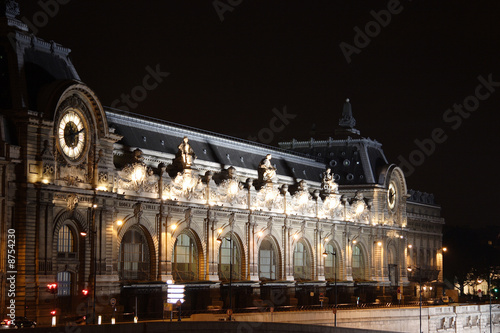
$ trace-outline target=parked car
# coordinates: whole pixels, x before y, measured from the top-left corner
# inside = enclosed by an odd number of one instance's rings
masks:
[[[10,326],[13,328],[35,328],[36,326],[36,322],[28,319],[25,317],[20,317],[15,317],[14,323],[11,322]]]
[[[10,319],[5,319],[0,322],[0,329],[9,329],[11,328],[10,325],[11,322]]]

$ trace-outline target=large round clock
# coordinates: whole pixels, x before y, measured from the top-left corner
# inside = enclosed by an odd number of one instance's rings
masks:
[[[59,121],[58,128],[58,141],[62,152],[70,161],[77,161],[83,154],[86,148],[87,130],[87,126],[84,119],[76,110],[72,109],[65,111]]]
[[[389,208],[392,210],[396,207],[397,199],[397,190],[396,186],[392,181],[389,185],[389,187],[387,193],[387,199]]]

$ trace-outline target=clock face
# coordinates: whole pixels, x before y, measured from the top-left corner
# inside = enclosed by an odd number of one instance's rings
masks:
[[[394,183],[390,183],[389,186],[387,194],[388,205],[390,209],[394,209],[396,205],[397,193],[396,187]]]
[[[58,128],[58,139],[61,150],[64,155],[72,161],[76,161],[82,156],[86,146],[86,125],[82,117],[74,110],[70,110],[65,112],[60,120]]]

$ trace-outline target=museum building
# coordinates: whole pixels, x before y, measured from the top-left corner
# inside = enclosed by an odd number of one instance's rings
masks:
[[[5,314],[10,303],[8,272],[16,271],[15,310],[32,318],[44,318],[54,306],[60,316],[84,312],[111,313],[110,299],[115,298],[117,312],[133,312],[138,298],[138,312],[161,317],[166,281],[187,286],[183,309],[190,310],[249,307],[264,304],[271,306],[296,306],[341,303],[386,301],[396,302],[399,290],[404,300],[418,295],[412,284],[418,278],[437,288],[442,280],[442,229],[444,221],[432,195],[407,189],[403,170],[387,161],[379,142],[362,136],[356,128],[350,101],[345,102],[335,131],[328,140],[289,141],[273,147],[123,111],[104,107],[93,90],[82,82],[69,59],[70,50],[54,42],[48,42],[36,37],[20,19],[17,1],[2,0],[0,11],[0,177],[0,251],[1,313]],[[16,268],[9,267],[8,232],[16,234]],[[49,294],[46,285],[57,282],[57,295]],[[96,305],[80,292],[88,289]]]

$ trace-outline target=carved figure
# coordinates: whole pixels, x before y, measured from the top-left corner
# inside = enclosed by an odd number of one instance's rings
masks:
[[[338,186],[335,182],[333,173],[332,173],[330,168],[327,168],[323,175],[321,189],[322,187],[323,192],[327,194],[337,192],[338,190]]]
[[[186,169],[190,169],[193,163],[196,158],[194,151],[190,145],[187,137],[183,137],[183,141],[178,147],[177,158],[179,158],[183,168]]]
[[[276,169],[271,163],[271,154],[267,154],[265,158],[261,161],[258,168],[259,180],[268,183],[272,182],[272,180],[276,175]]]

